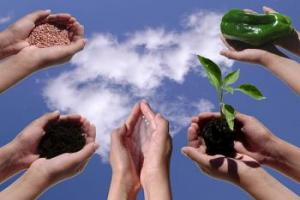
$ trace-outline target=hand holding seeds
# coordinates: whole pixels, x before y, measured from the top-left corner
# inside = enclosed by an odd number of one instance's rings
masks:
[[[51,14],[42,20],[35,24],[36,25],[27,36],[26,40],[28,44],[28,46],[24,48],[18,53],[17,57],[22,60],[24,66],[30,68],[34,71],[44,68],[48,66],[57,64],[61,64],[68,61],[72,58],[74,54],[83,49],[85,44],[84,33],[84,28],[75,18],[68,14]]]

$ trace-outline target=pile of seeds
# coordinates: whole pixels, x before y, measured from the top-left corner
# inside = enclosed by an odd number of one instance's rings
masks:
[[[44,48],[54,46],[65,45],[69,45],[71,42],[69,36],[69,32],[65,28],[54,25],[53,24],[45,23],[46,24],[42,24],[35,27],[29,36],[28,39],[29,44],[32,45],[36,46],[40,48]]]

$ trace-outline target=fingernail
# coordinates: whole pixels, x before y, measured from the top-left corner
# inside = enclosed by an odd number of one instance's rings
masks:
[[[148,104],[147,100],[146,99],[142,99],[141,102]]]
[[[181,152],[184,156],[188,157],[186,153],[184,151],[184,147],[183,149],[182,147]]]
[[[46,12],[51,13],[51,11],[52,10],[49,9],[45,10]]]
[[[57,110],[52,113],[56,114],[60,114],[60,112],[61,111]]]

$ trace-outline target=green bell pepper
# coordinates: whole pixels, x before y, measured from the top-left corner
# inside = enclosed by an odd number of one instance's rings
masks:
[[[254,46],[259,46],[269,42],[272,42],[278,39],[286,36],[290,34],[294,31],[291,20],[289,17],[283,15],[278,13],[260,14],[247,12],[243,10],[237,9],[233,9],[228,12],[223,16],[221,24],[221,31],[226,39],[236,40],[244,42]]]

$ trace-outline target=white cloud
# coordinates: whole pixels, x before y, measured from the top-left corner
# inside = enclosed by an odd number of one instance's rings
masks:
[[[0,17],[0,24],[3,24],[8,22],[12,19],[11,18],[10,16],[6,16],[4,17]]]
[[[230,68],[233,63],[218,54],[223,47],[219,37],[219,26],[221,14],[210,12],[197,12],[183,19],[183,27],[181,31],[169,31],[162,27],[154,28],[149,27],[142,30],[127,34],[126,39],[120,40],[111,34],[97,33],[90,40],[85,50],[78,54],[72,61],[75,68],[62,74],[48,82],[44,90],[44,96],[49,107],[53,109],[59,109],[63,111],[80,113],[97,125],[97,141],[102,145],[99,152],[105,159],[109,150],[109,139],[110,131],[117,126],[124,120],[134,103],[141,98],[149,99],[153,107],[168,117],[173,127],[173,133],[177,132],[188,123],[190,116],[202,111],[210,111],[214,106],[207,100],[201,99],[195,102],[191,102],[170,90],[165,86],[164,81],[168,80],[175,84],[182,84],[187,74],[192,71],[197,71],[198,62],[195,55],[200,54],[210,58],[223,66],[223,70]]]

